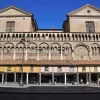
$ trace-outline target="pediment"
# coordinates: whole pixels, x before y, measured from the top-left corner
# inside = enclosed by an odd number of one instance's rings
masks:
[[[86,5],[80,8],[75,10],[76,11],[73,11],[67,15],[87,15],[100,16],[100,9],[97,8],[89,4]]]
[[[11,7],[8,7],[4,9],[0,10],[0,16],[11,16],[20,15],[25,16],[23,15],[27,16],[25,15],[29,16],[32,15],[32,14],[20,9],[13,6],[9,6]]]

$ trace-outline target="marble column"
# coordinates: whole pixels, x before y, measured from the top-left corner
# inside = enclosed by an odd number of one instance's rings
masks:
[[[14,73],[14,82],[16,85],[16,73]]]
[[[26,81],[27,85],[29,82],[28,81],[28,77],[29,73],[26,73]]]
[[[89,73],[89,84],[91,84],[91,73]]]
[[[89,76],[87,72],[86,75],[86,84],[89,84],[89,77],[87,76]]]
[[[52,73],[52,83],[54,83],[54,73]]]
[[[7,83],[7,73],[5,73],[5,83]]]
[[[66,73],[64,73],[64,79],[66,85]]]
[[[4,73],[2,73],[2,84],[4,84]]]
[[[79,84],[79,73],[77,73],[77,84]]]
[[[39,85],[41,85],[41,73],[39,73]]]

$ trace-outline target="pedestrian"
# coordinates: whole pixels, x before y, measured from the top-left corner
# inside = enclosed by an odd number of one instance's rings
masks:
[[[98,83],[100,84],[100,77],[99,80],[98,78],[99,82]]]
[[[81,78],[80,83],[83,84],[83,79],[82,80]]]
[[[98,76],[97,83],[98,85],[99,83],[99,78]]]

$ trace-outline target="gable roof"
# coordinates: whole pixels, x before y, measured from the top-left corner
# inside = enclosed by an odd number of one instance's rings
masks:
[[[75,10],[67,14],[70,15],[71,15],[87,7],[89,7],[99,12],[100,12],[100,9],[99,9],[96,7],[92,5],[88,4],[86,4],[86,5]]]
[[[30,13],[18,8],[14,6],[10,6],[6,8],[5,8],[1,10],[0,9],[0,14],[8,10],[13,9],[24,14],[28,16],[30,16],[34,15]]]

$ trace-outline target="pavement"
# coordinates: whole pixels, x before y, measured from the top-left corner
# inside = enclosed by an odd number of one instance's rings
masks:
[[[60,84],[54,85],[45,84],[39,85],[27,84],[29,85],[20,86],[17,84],[0,84],[0,93],[5,93],[3,92],[12,93],[100,93],[100,85],[93,84],[91,85],[87,85],[83,84],[79,85],[73,85],[69,84],[63,85]]]
[[[73,86],[73,87],[77,86],[75,87],[80,86],[78,87],[85,86],[92,87],[96,87],[100,88],[100,85],[96,84],[90,84],[92,85],[88,84],[81,84],[77,85],[76,83],[76,85],[68,84],[69,83],[65,84],[57,84],[53,85],[49,84],[40,84],[42,85],[34,84],[24,84],[23,86],[19,86],[19,84],[10,83],[6,83],[4,84],[0,83],[0,87],[4,87],[17,88],[25,88],[34,86],[35,88],[35,86],[38,87],[63,87],[70,86],[68,87]]]

